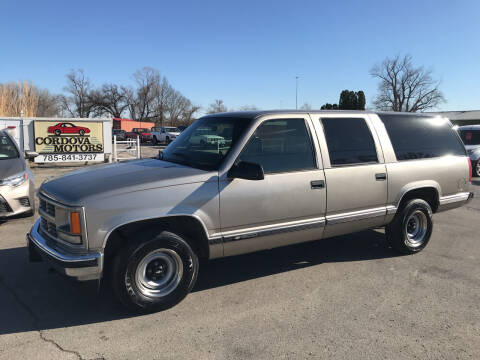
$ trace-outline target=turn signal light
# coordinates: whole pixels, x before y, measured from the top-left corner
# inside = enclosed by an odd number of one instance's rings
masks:
[[[80,235],[81,234],[81,230],[80,213],[78,212],[71,212],[70,215],[70,229],[72,234]]]

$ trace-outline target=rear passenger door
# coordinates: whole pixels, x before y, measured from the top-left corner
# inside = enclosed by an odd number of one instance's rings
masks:
[[[387,196],[387,174],[382,151],[376,132],[367,114],[316,114],[312,116],[322,152],[326,182],[327,198],[326,225],[324,237],[339,235],[377,226],[383,225],[385,220]]]

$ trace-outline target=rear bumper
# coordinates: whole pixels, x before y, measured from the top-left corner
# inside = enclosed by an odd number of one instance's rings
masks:
[[[61,273],[81,281],[101,278],[103,266],[103,254],[99,252],[93,252],[82,254],[77,254],[67,253],[47,243],[47,239],[40,234],[38,228],[41,220],[37,220],[27,237],[29,256],[30,262],[44,261]]]
[[[463,206],[464,205],[473,199],[475,193],[471,192],[461,192],[463,193],[459,193],[452,195],[441,197],[439,200],[439,206],[437,212],[439,212],[444,211]]]

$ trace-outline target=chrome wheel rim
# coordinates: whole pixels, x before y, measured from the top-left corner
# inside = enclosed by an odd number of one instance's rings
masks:
[[[476,166],[476,174],[474,175],[479,176],[480,176],[480,160],[478,160]]]
[[[174,250],[161,248],[151,252],[142,259],[138,265],[136,270],[135,279],[136,285],[139,291],[144,295],[153,298],[160,298],[166,296],[176,289],[183,276],[183,263],[181,258]]]
[[[419,210],[416,210],[408,217],[405,223],[405,227],[406,239],[407,244],[412,247],[417,247],[422,245],[424,241],[428,226],[426,214]]]

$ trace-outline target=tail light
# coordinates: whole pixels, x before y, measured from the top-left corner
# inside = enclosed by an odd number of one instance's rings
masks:
[[[468,156],[469,172],[469,182],[472,182],[472,165],[471,160]]]

